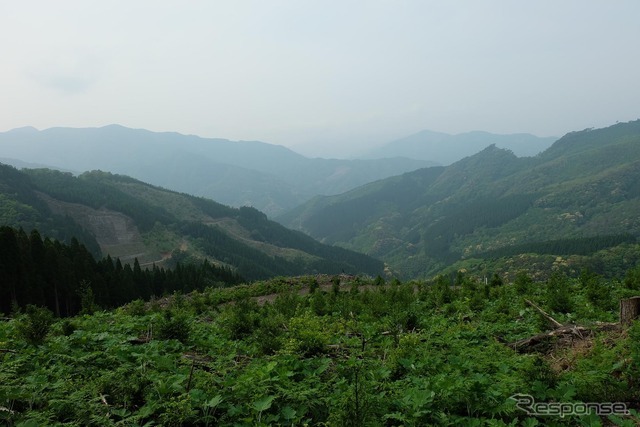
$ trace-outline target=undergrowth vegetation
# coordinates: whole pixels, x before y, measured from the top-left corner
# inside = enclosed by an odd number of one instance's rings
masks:
[[[144,302],[139,300],[115,310],[55,320],[45,309],[30,307],[0,324],[0,423],[11,426],[60,425],[76,426],[151,425],[175,426],[252,425],[388,426],[463,425],[475,426],[598,425],[634,426],[639,422],[640,323],[625,329],[595,333],[572,342],[552,341],[545,351],[516,351],[510,343],[550,330],[542,315],[524,300],[533,301],[560,322],[589,326],[616,321],[618,300],[640,293],[639,271],[633,271],[622,281],[607,281],[587,272],[577,279],[556,275],[545,283],[534,283],[523,272],[512,285],[495,277],[485,284],[459,274],[453,280],[441,277],[432,283],[404,282],[341,276],[318,283],[317,278],[279,279],[230,288],[214,289]],[[530,415],[516,406],[516,394],[529,395],[538,402],[625,402],[630,414],[599,417],[595,414],[559,417]]]

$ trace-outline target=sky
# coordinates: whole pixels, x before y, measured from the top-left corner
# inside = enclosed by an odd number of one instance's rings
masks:
[[[130,127],[236,140],[256,140],[287,146],[308,156],[347,157],[425,129],[454,134],[477,130],[499,133],[530,133],[540,136],[561,136],[567,132],[640,119],[640,1],[545,0],[527,1],[457,0],[311,0],[67,1],[0,0],[0,132],[19,127],[98,127],[115,123]]]

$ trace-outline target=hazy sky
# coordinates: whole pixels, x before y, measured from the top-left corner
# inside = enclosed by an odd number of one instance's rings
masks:
[[[342,156],[426,129],[451,133],[482,130],[498,133],[524,132],[548,136],[640,118],[640,1],[539,0],[533,1],[324,0],[90,1],[22,1],[0,0],[0,131],[28,125],[42,129],[55,126],[92,127],[116,123],[130,127],[241,140],[255,139],[292,147],[305,154]]]

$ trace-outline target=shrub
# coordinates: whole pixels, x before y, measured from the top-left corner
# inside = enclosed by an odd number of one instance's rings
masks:
[[[310,282],[309,287],[309,293],[312,294],[318,290],[319,288],[319,284],[317,280],[318,279],[313,278]]]
[[[572,306],[571,297],[569,287],[568,279],[558,273],[554,273],[548,282],[546,291],[547,297],[547,304],[550,310],[560,313],[570,313]]]
[[[328,306],[326,297],[324,292],[319,291],[314,294],[309,300],[309,305],[310,307],[316,315],[321,316],[327,314],[327,306]]]
[[[444,305],[450,303],[453,299],[451,288],[449,282],[445,276],[440,275],[436,278],[436,282],[434,286],[434,294],[436,301],[438,305]]]
[[[516,292],[520,295],[526,294],[530,288],[533,283],[533,281],[529,275],[525,272],[521,270],[516,276],[514,284],[516,289]]]
[[[625,277],[624,282],[626,289],[640,290],[640,266],[634,268],[627,271]]]
[[[128,314],[132,316],[142,316],[146,314],[145,302],[141,299],[136,299],[125,306],[124,311]]]
[[[304,355],[304,357],[313,357],[326,351],[330,336],[327,327],[321,319],[309,311],[305,311],[302,315],[290,319],[289,326],[289,335],[288,350]]]
[[[48,309],[44,307],[38,307],[34,305],[27,305],[26,309],[26,313],[18,325],[18,334],[30,344],[34,345],[38,345],[42,343],[48,334],[54,319],[53,313]]]
[[[494,273],[489,283],[489,284],[492,288],[495,287],[499,287],[503,286],[504,283],[501,277],[496,273]]]
[[[284,331],[283,325],[285,324],[286,320],[284,316],[269,306],[265,306],[261,313],[259,325],[254,331],[254,335],[256,342],[262,353],[266,355],[276,353],[282,346],[282,341],[280,338]]]
[[[340,280],[339,276],[334,276],[331,281],[332,283],[332,293],[337,296],[340,291]]]
[[[587,298],[592,305],[602,310],[611,310],[615,309],[617,305],[617,301],[612,297],[609,283],[603,281],[601,276],[588,272],[583,272],[580,277],[580,283],[584,290],[585,297]]]
[[[61,331],[64,336],[69,336],[73,334],[73,333],[77,328],[75,323],[68,319],[64,319],[61,324]]]
[[[244,297],[237,300],[235,304],[229,308],[227,322],[227,327],[230,334],[230,338],[236,340],[241,339],[251,334],[259,324],[259,318],[258,314],[259,308],[256,302],[248,297]]]
[[[278,312],[285,316],[285,318],[289,318],[293,317],[296,313],[297,308],[304,300],[292,289],[290,288],[285,291],[278,294],[273,304],[274,309]]]
[[[95,302],[95,297],[93,291],[89,282],[83,280],[80,284],[79,288],[78,293],[80,300],[81,309],[79,314],[93,314],[98,308]]]
[[[190,322],[187,315],[181,313],[177,315],[172,312],[173,311],[167,310],[157,328],[157,337],[161,339],[175,339],[183,343],[187,343],[189,339],[191,330]]]

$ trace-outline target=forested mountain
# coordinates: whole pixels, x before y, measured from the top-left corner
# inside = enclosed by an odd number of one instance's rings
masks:
[[[529,134],[499,134],[477,131],[453,135],[425,130],[412,135],[391,142],[366,153],[366,157],[371,158],[396,157],[404,157],[434,161],[444,165],[448,165],[480,151],[490,145],[494,144],[498,147],[512,151],[519,157],[535,156],[549,147],[558,138],[554,137],[539,137]]]
[[[20,227],[28,232],[35,228],[44,236],[68,242],[75,236],[95,257],[108,256],[132,264],[136,258],[142,267],[174,265],[179,261],[191,260],[200,263],[205,258],[217,265],[227,267],[246,279],[250,280],[281,275],[296,275],[314,272],[338,273],[342,272],[378,274],[382,271],[382,263],[369,257],[340,248],[323,245],[303,233],[289,230],[279,224],[267,219],[266,215],[253,208],[231,208],[207,199],[190,196],[148,185],[129,177],[96,171],[75,177],[70,173],[41,169],[19,171],[10,166],[0,165],[0,225]]]
[[[41,131],[31,128],[21,128],[0,134],[0,157],[74,171],[103,170],[126,175],[172,190],[209,198],[231,206],[252,206],[270,215],[281,213],[319,194],[337,194],[375,180],[434,164],[428,161],[403,158],[368,160],[309,159],[284,147],[253,141],[236,142],[222,139],[209,139],[172,133],[156,133],[139,129],[129,129],[115,124],[100,128],[75,129],[71,128],[53,128]]]
[[[571,242],[597,250],[603,248],[602,241],[614,244],[634,242],[640,231],[640,120],[595,130],[591,129],[568,134],[536,157],[518,158],[510,151],[493,146],[446,167],[426,168],[376,182],[337,196],[316,198],[278,219],[285,225],[301,230],[327,243],[337,244],[378,257],[406,277],[413,277],[432,273],[457,260],[484,256],[488,253],[511,254],[541,251],[558,246],[541,244],[552,240],[564,247],[576,247]]]

